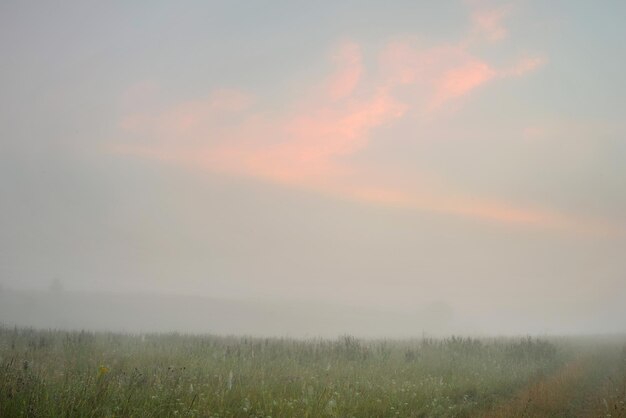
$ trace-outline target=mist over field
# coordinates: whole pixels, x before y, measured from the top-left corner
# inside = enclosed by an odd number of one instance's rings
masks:
[[[79,329],[183,331],[265,335],[447,335],[451,333],[488,335],[621,333],[626,331],[626,257],[626,146],[622,113],[626,92],[621,1],[593,7],[583,2],[505,2],[475,1],[318,4],[249,4],[242,2],[123,4],[42,4],[8,1],[0,5],[0,285],[0,321],[10,325]]]
[[[626,34],[624,1],[538,0],[256,1],[52,1],[2,0],[0,4],[0,417],[397,418],[626,417]]]
[[[608,334],[621,333],[622,317],[614,318],[608,315],[588,317],[589,311],[578,311],[565,318],[553,312],[538,311],[519,319],[519,312],[511,311],[498,318],[479,316],[460,315],[445,303],[418,304],[413,308],[380,308],[362,305],[346,305],[306,300],[282,300],[257,298],[243,299],[213,298],[202,296],[130,292],[126,293],[4,290],[0,295],[0,316],[4,324],[46,329],[116,331],[133,333],[176,332],[202,334],[265,336],[304,338],[320,337],[333,338],[344,335],[371,338],[439,337],[453,335],[490,336]]]

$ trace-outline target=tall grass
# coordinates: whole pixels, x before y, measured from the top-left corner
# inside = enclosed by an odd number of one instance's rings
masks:
[[[483,339],[452,337],[444,339],[386,340],[362,340],[347,336],[335,340],[198,336],[172,334],[126,335],[111,333],[72,332],[0,328],[0,416],[175,416],[258,417],[467,416],[501,402],[530,381],[551,373],[561,367],[570,355],[552,342],[530,338],[516,339]]]

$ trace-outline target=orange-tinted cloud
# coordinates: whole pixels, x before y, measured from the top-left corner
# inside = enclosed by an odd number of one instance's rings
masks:
[[[465,196],[461,193],[452,193],[441,190],[437,192],[425,191],[419,193],[414,191],[372,186],[349,187],[344,190],[335,190],[336,195],[347,196],[355,199],[392,207],[432,212],[513,225],[565,230],[577,233],[592,234],[606,234],[611,233],[612,229],[610,225],[600,221],[576,217],[545,209],[526,207],[520,207],[506,202],[490,199]]]
[[[344,42],[340,47],[333,57],[334,62],[337,67],[337,72],[327,80],[327,87],[330,98],[334,101],[350,96],[358,85],[363,71],[362,59],[360,46],[354,42]]]
[[[570,224],[567,217],[545,211],[519,208],[487,199],[463,198],[451,187],[437,191],[389,187],[377,183],[377,174],[371,170],[349,164],[346,158],[367,147],[373,131],[403,117],[433,112],[498,78],[523,75],[537,68],[544,61],[536,58],[524,58],[509,68],[501,70],[471,52],[471,44],[462,39],[458,44],[445,44],[419,48],[410,42],[401,40],[388,43],[379,54],[378,67],[366,77],[361,48],[356,42],[343,42],[333,55],[336,71],[315,85],[323,86],[324,94],[312,93],[298,99],[281,111],[263,111],[258,100],[243,92],[235,90],[218,90],[205,99],[185,102],[159,110],[129,113],[119,124],[125,136],[136,139],[113,145],[111,149],[115,152],[187,165],[226,174],[251,177],[363,201],[484,219],[507,223],[559,227]],[[475,26],[490,40],[500,39],[503,30],[500,25],[505,12],[481,14],[472,17]]]
[[[444,73],[437,83],[436,91],[431,101],[431,107],[437,107],[449,100],[459,97],[468,93],[472,90],[487,82],[495,77],[498,73],[490,65],[483,61],[471,58],[468,62],[458,67],[453,68]]]
[[[512,67],[502,71],[501,75],[506,77],[507,76],[519,77],[536,70],[540,67],[545,64],[545,58],[541,57],[525,57],[521,59]]]
[[[443,45],[420,49],[413,47],[409,42],[395,41],[388,44],[381,54],[379,61],[384,77],[385,85],[393,89],[402,86],[410,88],[419,88],[419,96],[412,102],[413,107],[423,107],[428,110],[436,110],[451,101],[467,95],[476,89],[495,79],[523,76],[541,67],[545,62],[544,57],[524,57],[511,66],[502,68],[498,68],[471,53],[467,43],[462,42],[457,45]]]

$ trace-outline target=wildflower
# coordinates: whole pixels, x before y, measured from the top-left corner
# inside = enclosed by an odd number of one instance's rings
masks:
[[[102,376],[108,374],[110,370],[109,368],[103,365],[100,365],[98,368],[99,376]]]

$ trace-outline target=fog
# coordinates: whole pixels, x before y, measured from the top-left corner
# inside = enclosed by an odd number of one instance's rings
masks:
[[[626,139],[622,111],[626,97],[623,4],[610,1],[602,12],[574,2],[449,2],[385,5],[354,3],[303,6],[233,2],[137,5],[66,2],[60,5],[4,1],[0,9],[0,323],[45,328],[295,336],[372,336],[626,333]]]

